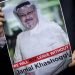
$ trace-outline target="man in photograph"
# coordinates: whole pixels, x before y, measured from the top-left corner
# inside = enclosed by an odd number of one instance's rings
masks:
[[[14,63],[16,63],[29,58],[39,55],[43,53],[45,53],[49,51],[51,51],[58,48],[63,46],[69,44],[69,40],[67,35],[63,30],[57,23],[53,22],[51,22],[43,18],[41,13],[39,12],[34,4],[32,4],[28,1],[21,3],[18,5],[16,7],[14,11],[14,12],[17,16],[21,22],[23,26],[25,29],[25,31],[21,32],[17,37],[15,52],[14,57]],[[71,57],[68,57],[67,59],[60,61],[56,64],[55,62],[53,65],[50,65],[47,66],[43,68],[41,68],[38,70],[37,70],[33,73],[36,73],[31,75],[35,75],[55,75],[55,74],[60,72],[61,71],[65,68],[67,67],[67,65],[71,62],[70,58],[71,60]],[[65,54],[65,52],[62,53],[58,55],[56,55],[56,57]],[[66,51],[70,54],[70,50]],[[60,65],[60,67],[58,70],[58,65]],[[51,67],[51,66],[52,66],[52,70]],[[44,61],[43,59],[42,61]],[[45,70],[46,69],[48,70]]]

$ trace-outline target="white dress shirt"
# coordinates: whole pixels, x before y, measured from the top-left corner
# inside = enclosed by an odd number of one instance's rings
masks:
[[[62,29],[59,25],[53,22],[48,23],[43,21],[41,22],[39,22],[34,29],[28,31],[22,32],[19,34],[17,38],[15,51],[14,58],[14,62],[16,63],[23,60],[39,55],[53,50],[63,46],[67,44],[69,44],[69,40],[67,35]],[[56,73],[58,73],[63,70],[63,69],[67,67],[67,66],[70,62],[70,59],[72,58],[68,57],[66,59],[58,62],[56,62],[51,65],[50,65],[43,67],[39,68],[41,69],[34,70],[32,74],[30,75],[56,75]],[[52,58],[53,58],[57,57],[61,55],[61,56],[67,52],[70,54],[70,51],[67,51],[63,52],[53,57],[50,57]],[[51,58],[49,57],[50,58],[45,59],[40,61],[40,62],[44,62],[48,60],[49,59]],[[57,69],[59,65],[62,65],[60,70],[60,67],[57,71]]]

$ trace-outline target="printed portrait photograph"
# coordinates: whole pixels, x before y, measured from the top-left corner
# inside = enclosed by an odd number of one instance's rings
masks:
[[[11,63],[14,64],[22,61],[25,60],[32,58],[45,53],[50,52],[54,50],[56,52],[55,54],[51,54],[54,56],[50,56],[44,59],[41,58],[41,55],[40,57],[42,60],[35,62],[23,67],[23,68],[25,67],[26,71],[29,72],[30,74],[31,75],[50,75],[59,73],[60,71],[67,67],[67,66],[70,62],[71,56],[69,45],[70,44],[66,27],[64,16],[62,10],[61,5],[59,0],[10,0],[6,1],[4,6],[2,10],[3,10],[5,17],[6,21],[4,27],[5,34],[7,42],[9,55],[11,60]],[[59,49],[62,49],[62,51],[58,53]],[[43,64],[45,61],[47,66],[46,66]],[[49,72],[50,68],[54,68],[51,71],[50,70]],[[39,67],[36,67],[37,62]],[[17,73],[22,73],[18,71],[17,69]],[[29,75],[29,74],[25,74],[24,72],[24,75]],[[62,59],[66,59],[65,61]],[[22,67],[21,69],[18,70],[22,70]],[[56,50],[57,48],[58,50],[58,51]],[[53,65],[53,66],[51,65],[52,63]],[[35,65],[33,64],[35,63]],[[30,71],[29,69],[30,67]],[[16,73],[15,75],[17,75]],[[48,63],[49,62],[51,63]],[[45,70],[46,69],[48,70]]]

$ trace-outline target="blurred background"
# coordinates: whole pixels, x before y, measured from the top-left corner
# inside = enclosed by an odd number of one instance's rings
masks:
[[[6,21],[4,27],[7,41],[9,50],[9,54],[11,58],[12,59],[13,59],[14,51],[15,51],[15,47],[17,35],[21,32],[22,32],[22,28],[21,24],[13,13],[13,10],[14,8],[19,2],[24,1],[26,0],[6,0],[5,5],[3,7],[3,13],[4,11]],[[60,4],[59,0],[29,0],[27,1],[32,1],[34,3],[38,5],[41,10],[44,17],[49,19],[51,21],[55,21],[55,22],[59,24],[57,25],[60,25],[65,32],[66,30],[65,29],[65,25],[64,24],[61,10],[60,5]]]

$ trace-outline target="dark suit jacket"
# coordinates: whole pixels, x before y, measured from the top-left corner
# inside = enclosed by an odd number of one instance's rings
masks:
[[[11,65],[10,59],[8,53],[6,43],[5,45],[2,49],[0,46],[0,75],[2,74],[3,75],[14,75],[13,72]]]

